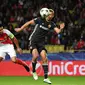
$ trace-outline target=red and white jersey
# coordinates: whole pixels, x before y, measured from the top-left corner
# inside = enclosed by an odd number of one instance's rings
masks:
[[[15,36],[9,31],[10,30],[5,29],[4,28],[2,33],[0,33],[0,46],[7,44],[13,44],[11,39]]]

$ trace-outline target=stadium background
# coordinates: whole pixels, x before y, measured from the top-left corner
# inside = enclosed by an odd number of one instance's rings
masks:
[[[47,36],[46,37],[46,47],[48,51],[48,55],[47,55],[49,62],[49,75],[53,83],[53,85],[85,85],[84,80],[85,80],[84,76],[85,78],[85,41],[85,23],[85,0],[4,0],[0,1],[0,24],[3,24],[4,27],[14,33],[14,35],[18,38],[20,45],[24,52],[22,55],[17,54],[17,56],[21,59],[25,61],[30,65],[30,70],[31,68],[31,59],[32,57],[29,51],[28,39],[33,29],[33,26],[29,26],[28,28],[30,28],[19,33],[14,32],[14,28],[19,27],[27,21],[36,17],[39,16],[39,9],[43,7],[45,7],[52,8],[55,12],[55,16],[53,20],[56,24],[57,26],[60,22],[64,21],[66,25],[64,30],[59,34],[57,34],[54,32],[53,31],[49,32]],[[7,55],[5,60],[4,61],[0,63],[0,85],[41,85],[46,85],[42,82],[43,78],[42,76],[43,74],[40,58],[37,66],[37,72],[39,76],[40,77],[38,81],[34,81],[32,78],[31,73],[27,73],[23,67],[17,65],[12,63],[10,60],[9,56]],[[82,41],[82,45],[81,43]]]

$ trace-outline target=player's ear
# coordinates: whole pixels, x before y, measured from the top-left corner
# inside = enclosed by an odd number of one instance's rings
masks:
[[[3,25],[1,28],[0,26],[0,31],[3,30]]]
[[[3,25],[1,23],[0,25],[0,30],[4,29],[3,28]]]

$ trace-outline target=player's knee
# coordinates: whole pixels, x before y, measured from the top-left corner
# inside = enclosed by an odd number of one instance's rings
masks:
[[[16,58],[13,58],[10,60],[14,63],[16,63]]]
[[[37,62],[37,58],[39,57],[33,57],[32,60],[32,62]]]
[[[36,59],[40,56],[37,55],[35,55],[34,58]]]
[[[3,59],[2,56],[1,58],[0,56],[0,63]]]
[[[46,57],[42,59],[43,64],[44,63],[47,63],[48,61],[48,59]]]
[[[13,63],[16,63],[16,60],[12,60]]]

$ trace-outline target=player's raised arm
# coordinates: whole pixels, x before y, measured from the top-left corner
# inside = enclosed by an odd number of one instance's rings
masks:
[[[9,35],[9,37],[15,45],[17,49],[18,53],[20,53],[21,55],[22,51],[21,48],[20,48],[18,40],[16,38],[13,33],[12,33],[8,30],[7,29],[3,29],[3,32],[7,34],[8,37]]]
[[[63,28],[64,30],[65,24],[66,23],[61,23],[59,27],[61,28],[56,27],[53,29],[57,32],[55,33],[60,33]]]
[[[31,20],[25,23],[25,24],[20,27],[22,28],[15,28],[15,31],[18,32],[22,31],[24,29],[28,26],[32,24],[34,24],[34,20]]]
[[[22,54],[22,50],[19,45],[19,43],[15,36],[12,38],[12,40],[16,46],[17,50],[18,53],[21,54]]]

